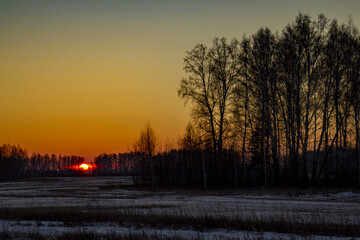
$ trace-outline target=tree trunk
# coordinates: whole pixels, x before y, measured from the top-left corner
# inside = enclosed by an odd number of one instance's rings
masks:
[[[317,157],[315,156],[316,152],[317,138],[317,109],[315,109],[314,118],[314,142],[313,151],[313,155],[312,160],[313,158],[313,163],[311,179],[311,185],[314,186],[315,186],[316,182],[317,163]]]
[[[357,161],[357,181],[360,188],[360,128],[359,124],[360,118],[359,120],[360,115],[359,113],[360,107],[359,100],[357,100],[355,108],[355,119],[356,137],[356,143]]]
[[[206,172],[204,155],[203,150],[201,150],[202,158],[202,167],[203,177],[204,189],[207,190],[207,185]]]
[[[242,146],[242,161],[243,175],[242,180],[243,178],[243,184],[245,181],[245,164],[246,160],[245,157],[246,147],[246,143],[247,125],[247,120],[248,102],[248,80],[246,76],[245,83],[245,101],[244,124],[244,130]]]

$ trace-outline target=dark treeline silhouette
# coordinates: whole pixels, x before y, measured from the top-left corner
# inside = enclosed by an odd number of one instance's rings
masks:
[[[181,149],[154,155],[156,138],[149,124],[140,134],[140,138],[136,143],[137,149],[142,155],[142,162],[138,162],[138,174],[148,179],[144,182],[153,185],[180,186],[210,188],[236,188],[244,186],[350,186],[360,185],[360,139],[359,122],[360,102],[359,98],[360,70],[360,39],[357,28],[353,25],[351,18],[347,24],[339,25],[335,19],[331,21],[321,14],[315,21],[307,15],[299,13],[294,22],[286,26],[280,34],[274,34],[267,28],[261,28],[252,36],[229,42],[224,38],[215,38],[211,47],[199,44],[189,51],[184,59],[184,70],[188,76],[181,81],[178,95],[192,106],[192,120],[187,127],[185,134],[179,143]]]
[[[0,180],[9,180],[27,176],[27,177],[42,176],[72,176],[79,175],[78,166],[86,161],[83,157],[71,155],[72,156],[61,156],[63,155],[56,156],[55,154],[47,155],[33,154],[29,157],[26,151],[19,146],[15,146],[7,144],[3,144],[5,145],[0,146]]]
[[[13,146],[6,144],[2,145],[4,146],[0,146],[0,180],[14,179],[24,174],[27,161],[28,158],[25,150],[18,146]]]
[[[353,25],[351,18],[347,24],[339,25],[336,20],[329,21],[325,16],[321,15],[315,20],[311,20],[310,16],[299,13],[294,22],[286,26],[280,34],[274,34],[267,28],[262,28],[250,37],[244,37],[240,42],[235,39],[228,43],[225,38],[214,39],[211,48],[199,43],[184,58],[184,69],[188,76],[181,81],[178,95],[183,99],[192,103],[192,116],[195,129],[199,132],[202,148],[210,149],[213,154],[210,161],[211,177],[216,184],[229,185],[229,180],[222,181],[225,173],[229,172],[229,150],[236,150],[238,158],[234,158],[233,170],[234,178],[234,186],[244,184],[240,179],[245,180],[250,166],[258,170],[258,179],[264,186],[286,184],[293,186],[324,185],[352,185],[359,184],[360,178],[359,86],[360,60],[360,40],[357,28]]]
[[[130,152],[132,153],[115,153],[109,154],[103,153],[96,157],[94,162],[96,167],[94,170],[94,174],[99,175],[129,175],[134,174],[137,161],[138,157],[136,153]]]

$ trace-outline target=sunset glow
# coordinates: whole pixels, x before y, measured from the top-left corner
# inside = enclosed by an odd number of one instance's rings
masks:
[[[80,170],[87,171],[89,169],[89,165],[84,163],[80,165],[79,168]]]
[[[36,153],[73,154],[83,156],[89,164],[99,154],[105,152],[124,152],[129,151],[140,130],[149,121],[158,138],[159,145],[163,148],[168,141],[176,148],[177,139],[183,134],[190,115],[190,104],[185,105],[177,95],[180,80],[185,76],[183,69],[183,59],[187,51],[199,43],[209,44],[214,37],[240,38],[245,34],[252,34],[265,24],[275,31],[283,29],[301,10],[315,17],[320,13],[344,23],[351,12],[355,25],[360,26],[358,14],[360,1],[341,1],[343,7],[339,8],[340,1],[320,1],[304,3],[294,2],[290,4],[286,0],[268,1],[101,1],[0,1],[0,143],[18,144],[28,150],[29,154]]]

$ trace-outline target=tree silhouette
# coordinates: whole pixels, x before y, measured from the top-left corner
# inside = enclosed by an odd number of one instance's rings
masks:
[[[240,77],[240,45],[235,39],[228,44],[225,38],[220,39],[214,38],[212,48],[208,48],[201,44],[197,45],[194,49],[188,52],[184,60],[184,69],[188,76],[187,78],[182,80],[177,94],[186,101],[192,101],[192,115],[198,128],[203,132],[204,140],[210,143],[214,154],[213,169],[216,171],[215,176],[218,180],[223,175],[220,167],[222,159],[222,153],[226,140],[232,137],[231,112],[231,107],[234,97],[236,84]]]
[[[139,139],[134,143],[134,148],[135,152],[139,152],[143,154],[145,156],[146,162],[143,162],[143,169],[149,168],[151,183],[153,187],[155,183],[155,176],[154,161],[153,156],[155,153],[157,142],[157,138],[154,131],[150,125],[150,123],[147,123],[145,127],[140,133]],[[147,166],[147,162],[150,162],[150,166],[148,168]]]

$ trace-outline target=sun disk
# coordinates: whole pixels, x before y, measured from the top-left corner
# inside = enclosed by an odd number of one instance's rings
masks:
[[[89,169],[89,165],[88,165],[84,163],[80,165],[79,168],[80,169],[84,171],[88,170]]]

